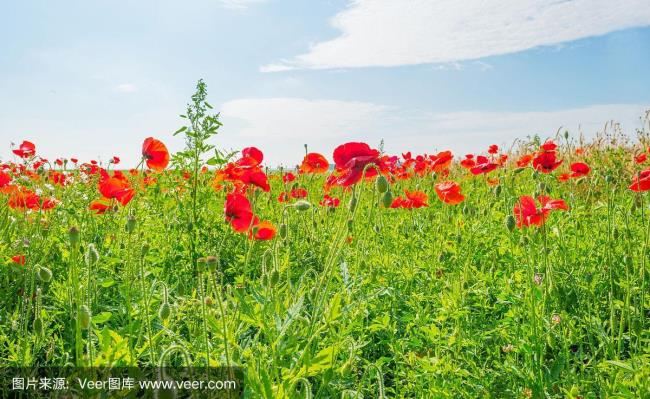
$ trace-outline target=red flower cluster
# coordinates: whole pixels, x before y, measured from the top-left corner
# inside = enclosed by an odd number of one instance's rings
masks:
[[[392,205],[391,203],[391,208],[403,208],[408,209],[426,207],[428,206],[428,198],[427,194],[421,191],[410,191],[406,189],[404,191],[406,198],[398,197],[394,199]]]
[[[537,170],[543,173],[550,173],[562,164],[563,161],[557,159],[557,146],[554,142],[549,140],[543,144],[533,160],[533,167]]]
[[[237,193],[231,193],[227,195],[224,208],[225,220],[230,223],[234,231],[241,233],[245,232],[249,232],[249,238],[253,238],[259,240],[269,240],[275,237],[276,233],[275,227],[268,221],[259,222],[259,218],[254,215],[250,202],[244,195]]]
[[[564,201],[560,199],[552,199],[547,196],[540,196],[538,199],[541,206],[542,207],[538,208],[534,198],[530,196],[522,196],[517,204],[515,204],[513,212],[516,219],[516,223],[518,228],[534,226],[540,226],[544,224],[548,216],[552,210],[568,210],[568,207]]]
[[[265,192],[270,192],[270,187],[267,176],[261,168],[261,164],[263,160],[263,153],[258,149],[254,147],[247,147],[242,150],[242,157],[235,162],[228,163],[225,168],[217,171],[212,184],[215,189],[221,189],[223,181],[230,182],[239,189],[245,189],[252,186],[260,187]]]

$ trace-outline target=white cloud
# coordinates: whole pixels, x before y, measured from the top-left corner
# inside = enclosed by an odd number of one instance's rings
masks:
[[[618,121],[628,134],[634,134],[634,128],[642,126],[639,119],[650,104],[621,104],[599,105],[563,110],[527,112],[496,112],[476,111],[437,113],[424,110],[413,110],[370,103],[326,100],[308,100],[296,98],[273,98],[269,99],[239,99],[224,104],[221,113],[224,126],[219,138],[220,143],[231,148],[239,148],[254,145],[263,150],[269,165],[293,165],[299,162],[304,154],[303,144],[308,144],[310,150],[318,151],[330,157],[335,146],[348,141],[365,141],[375,146],[384,138],[386,151],[395,154],[409,150],[420,153],[449,149],[459,154],[484,150],[489,144],[510,145],[513,140],[535,134],[545,137],[553,136],[561,126],[574,134],[582,132],[587,136],[593,136],[611,119]]]
[[[237,10],[241,10],[246,8],[252,5],[258,3],[262,3],[268,0],[219,0],[219,3],[224,7],[230,9]]]
[[[290,59],[263,66],[259,69],[264,72],[275,72],[299,68],[321,69],[408,65],[428,63],[445,63],[516,52],[540,46],[553,45],[633,27],[650,25],[650,8],[647,0],[477,0],[412,0],[406,1],[384,0],[351,0],[349,7],[335,16],[330,24],[342,32],[339,37],[312,45],[308,52]]]
[[[129,83],[125,83],[114,86],[113,90],[117,92],[124,93],[131,93],[137,91],[137,87],[133,84]]]

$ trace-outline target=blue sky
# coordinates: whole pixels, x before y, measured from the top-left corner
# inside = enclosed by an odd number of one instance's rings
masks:
[[[213,143],[230,149],[256,145],[264,151],[269,164],[296,164],[303,153],[303,143],[329,156],[336,144],[359,139],[377,145],[384,138],[386,151],[396,153],[409,149],[419,152],[451,149],[459,153],[480,150],[492,143],[505,144],[530,134],[551,135],[561,126],[590,137],[610,119],[618,120],[626,131],[633,132],[644,110],[650,108],[650,8],[645,0],[604,1],[590,0],[429,1],[425,0],[312,0],[70,1],[35,0],[0,3],[0,158],[10,157],[9,144],[29,138],[43,155],[107,159],[116,154],[128,165],[137,163],[140,143],[148,135],[163,139],[173,151],[182,147],[182,139],[170,136],[183,122],[179,119],[199,77],[207,81],[212,104],[222,112],[223,128]]]

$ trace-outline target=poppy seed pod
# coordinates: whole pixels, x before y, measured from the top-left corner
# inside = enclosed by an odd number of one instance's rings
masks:
[[[41,281],[45,282],[49,282],[52,278],[52,274],[51,270],[45,267],[40,267],[38,271],[38,276]]]
[[[76,245],[79,243],[80,235],[78,228],[73,226],[68,231],[69,240],[71,244],[72,245]]]
[[[212,272],[216,271],[218,264],[218,260],[216,256],[209,256],[206,258],[206,262],[208,270]]]
[[[127,220],[125,227],[125,229],[128,233],[132,233],[134,230],[136,226],[136,220],[134,216],[130,215]]]
[[[280,236],[282,239],[286,239],[287,237],[287,225],[283,223],[279,226],[279,232]]]
[[[391,205],[393,201],[393,196],[391,191],[389,190],[383,194],[381,198],[381,202],[384,207],[389,208]]]
[[[505,224],[508,230],[512,232],[514,229],[516,225],[516,223],[515,219],[513,215],[507,215],[505,220]]]
[[[377,190],[379,193],[383,193],[387,192],[389,188],[389,184],[385,176],[381,175],[379,175],[375,181],[375,185]]]
[[[83,305],[79,308],[78,315],[78,320],[80,324],[83,329],[87,329],[90,325],[91,317],[92,317],[90,309],[85,305]]]
[[[293,205],[293,207],[299,211],[305,211],[310,209],[311,208],[311,204],[307,201],[303,200],[297,200]]]

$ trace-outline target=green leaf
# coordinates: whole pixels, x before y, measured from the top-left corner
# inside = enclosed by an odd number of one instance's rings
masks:
[[[109,312],[102,312],[92,317],[92,321],[96,324],[100,324],[106,322],[111,319],[113,313]]]

